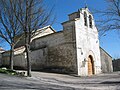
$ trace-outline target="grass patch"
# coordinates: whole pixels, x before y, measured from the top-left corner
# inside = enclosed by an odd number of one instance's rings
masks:
[[[12,75],[17,75],[17,72],[16,71],[4,68],[0,68],[0,73],[2,73]]]

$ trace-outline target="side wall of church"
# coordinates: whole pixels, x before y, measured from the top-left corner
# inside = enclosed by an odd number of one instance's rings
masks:
[[[109,72],[113,72],[112,58],[108,53],[101,48],[100,48],[101,62],[102,66],[101,69],[102,67],[102,72],[105,73]]]
[[[32,70],[45,70],[57,72],[64,73],[77,73],[77,66],[75,57],[76,53],[75,48],[75,43],[70,41],[71,35],[72,35],[70,31],[66,32],[68,31],[64,32],[63,31],[61,32],[60,32],[45,36],[35,39],[31,44],[31,58]],[[22,52],[25,50],[21,48],[21,49],[16,51],[14,54],[15,54],[14,59],[14,68],[17,69],[26,69],[27,65],[26,58],[26,54]],[[3,61],[2,64],[4,66],[8,66],[9,64],[9,52],[4,52],[2,56],[3,56],[2,61]]]
[[[62,32],[60,32],[53,34],[43,37],[37,39],[33,41],[31,47],[34,50],[31,52],[35,52],[31,55],[32,57],[32,62],[33,60],[32,64],[34,64],[31,66],[34,66],[33,69],[38,69],[51,70],[57,72],[71,73],[75,73],[78,71],[76,71],[77,69],[75,57],[76,54],[74,46],[74,42],[71,42],[67,39],[70,39],[71,33],[70,35],[71,32],[70,32],[64,33],[64,31]],[[68,33],[70,34],[68,34],[66,33]],[[36,62],[38,63],[35,63]]]

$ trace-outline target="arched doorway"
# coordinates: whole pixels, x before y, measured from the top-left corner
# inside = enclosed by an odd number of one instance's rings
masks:
[[[94,64],[93,57],[90,55],[89,54],[88,61],[88,74],[89,76],[94,74]]]

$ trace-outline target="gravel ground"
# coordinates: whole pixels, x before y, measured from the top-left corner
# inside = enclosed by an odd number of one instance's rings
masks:
[[[102,74],[89,77],[77,77],[70,75],[58,74],[52,73],[36,72],[32,72],[32,77],[23,77],[13,76],[2,74],[0,74],[0,90],[16,90],[14,89],[19,90],[37,90],[120,90],[120,72],[116,72],[112,73]]]

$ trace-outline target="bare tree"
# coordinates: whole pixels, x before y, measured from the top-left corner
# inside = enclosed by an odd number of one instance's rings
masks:
[[[14,47],[20,39],[20,37],[18,38],[16,38],[21,32],[22,34],[21,29],[21,28],[18,21],[14,16],[12,13],[13,12],[11,8],[11,6],[8,0],[0,0],[0,36],[2,40],[7,42],[10,46],[11,47],[10,54],[10,66],[9,66],[12,71],[13,69],[13,61],[14,51]]]
[[[25,37],[24,40],[25,38],[25,44],[27,59],[27,76],[31,76],[31,64],[30,51],[30,47],[31,39],[35,34],[36,30],[45,26],[53,22],[54,18],[53,20],[51,19],[50,18],[53,13],[52,12],[53,9],[51,8],[48,12],[48,10],[45,6],[43,2],[45,0],[10,0],[10,4],[11,4],[14,16],[16,17],[19,22],[21,27],[22,27],[23,33]]]
[[[100,32],[101,31],[103,33],[110,30],[115,30],[119,31],[120,29],[120,0],[105,0],[107,4],[107,6],[105,10],[101,10],[100,12],[100,10],[96,10],[97,13],[100,14],[100,18],[101,16],[100,20],[97,20],[97,24]]]

